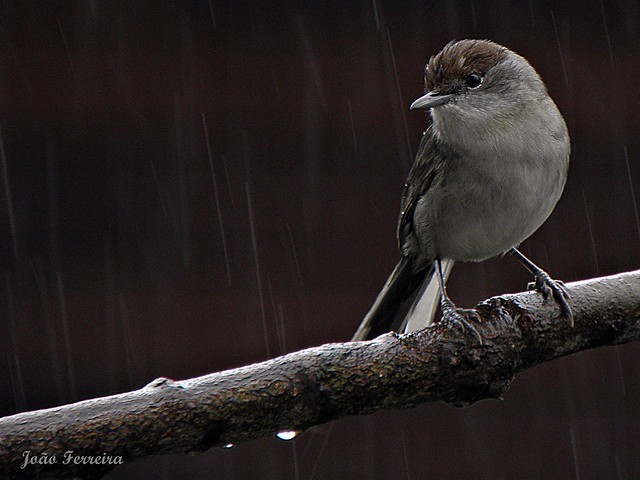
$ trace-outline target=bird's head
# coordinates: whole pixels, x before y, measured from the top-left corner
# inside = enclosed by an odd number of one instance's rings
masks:
[[[431,57],[425,69],[425,94],[413,102],[410,109],[430,109],[435,122],[448,121],[461,122],[468,127],[491,120],[502,119],[516,114],[530,103],[548,97],[546,87],[533,67],[522,57],[502,46],[487,40],[463,40],[449,42],[437,55]]]
[[[425,94],[410,105],[412,109],[430,109],[433,125],[438,138],[459,149],[474,151],[503,149],[520,150],[527,149],[532,140],[532,132],[545,131],[566,141],[566,127],[541,78],[526,59],[504,47],[488,40],[462,40],[448,43],[441,52],[431,58],[425,69]]]

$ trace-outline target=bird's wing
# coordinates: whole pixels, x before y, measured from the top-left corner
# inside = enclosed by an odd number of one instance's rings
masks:
[[[437,278],[433,274],[433,260],[421,250],[414,232],[414,217],[419,199],[436,183],[443,170],[443,154],[433,132],[430,128],[422,138],[419,150],[404,188],[397,234],[402,254],[402,258],[390,276],[371,309],[367,314],[353,338],[354,341],[370,339],[388,331],[410,331],[424,327],[432,322],[437,308],[439,293]]]
[[[415,209],[419,199],[425,194],[434,183],[442,169],[442,157],[433,128],[429,127],[422,138],[416,159],[410,171],[405,185],[401,203],[401,211],[397,228],[397,237],[403,256],[415,259],[421,253],[414,235],[414,217]],[[433,259],[424,259],[429,261]]]

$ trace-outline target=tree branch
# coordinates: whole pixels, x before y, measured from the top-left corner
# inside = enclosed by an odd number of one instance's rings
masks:
[[[640,340],[640,271],[567,284],[575,319],[575,327],[559,316],[557,306],[542,299],[539,293],[529,292],[496,297],[481,303],[474,309],[480,320],[470,317],[484,338],[482,345],[474,334],[445,320],[424,330],[407,335],[387,334],[369,342],[335,343],[296,352],[257,364],[178,382],[163,378],[154,381],[140,390],[39,411],[22,413],[0,419],[0,469],[5,478],[72,477],[97,478],[107,473],[122,459],[126,461],[154,454],[195,451],[200,452],[212,447],[238,443],[286,430],[301,430],[348,415],[368,414],[383,408],[408,408],[430,401],[443,401],[460,407],[482,399],[500,397],[507,389],[516,373],[543,362],[591,348]],[[33,460],[50,462],[24,465],[26,453]],[[89,460],[102,461],[104,465],[86,464]]]

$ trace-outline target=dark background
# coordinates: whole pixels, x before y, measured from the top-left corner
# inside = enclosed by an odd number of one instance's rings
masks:
[[[640,7],[636,1],[524,2],[466,1],[212,2],[1,2],[0,7],[0,129],[2,142],[0,200],[0,414],[5,415],[138,388],[160,375],[181,379],[255,362],[290,351],[350,338],[398,258],[394,234],[403,182],[428,118],[407,108],[422,91],[423,64],[450,39],[493,38],[528,58],[542,75],[568,123],[572,139],[572,163],[565,193],[551,218],[522,248],[554,277],[570,281],[635,269],[640,263],[640,227],[633,189],[640,190]],[[640,474],[640,349],[635,344],[583,353],[521,373],[503,401],[487,401],[461,410],[438,404],[342,420],[313,429],[291,443],[268,438],[194,457],[183,455],[150,458],[115,469],[108,479],[145,478],[377,478],[382,479],[637,478]],[[476,264],[458,264],[450,281],[450,293],[459,306],[471,306],[489,295],[522,290],[531,278],[509,257]]]

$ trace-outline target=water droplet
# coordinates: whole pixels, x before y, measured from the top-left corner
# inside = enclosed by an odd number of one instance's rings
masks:
[[[299,432],[297,431],[292,430],[290,431],[283,431],[276,434],[276,436],[280,439],[284,441],[288,441],[293,439],[297,436]]]
[[[225,445],[221,448],[226,449],[230,449],[235,447],[236,446],[232,443],[229,443]]]

